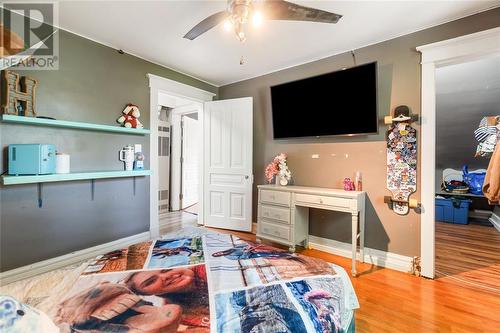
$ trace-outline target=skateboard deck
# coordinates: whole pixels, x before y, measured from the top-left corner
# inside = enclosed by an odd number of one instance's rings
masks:
[[[407,122],[393,122],[389,127],[387,134],[387,189],[392,192],[392,208],[394,212],[400,215],[408,214],[410,206],[409,199],[410,195],[416,191],[417,177],[417,149],[416,130]]]

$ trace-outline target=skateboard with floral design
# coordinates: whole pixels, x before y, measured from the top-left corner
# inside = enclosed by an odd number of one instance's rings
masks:
[[[416,131],[411,125],[412,121],[416,120],[416,116],[411,116],[407,106],[398,106],[394,112],[394,117],[389,116],[385,117],[384,122],[390,125],[386,134],[387,144],[387,188],[393,195],[384,197],[384,202],[388,203],[396,214],[403,215],[407,214],[410,208],[415,208],[419,205],[416,199],[410,199],[411,194],[416,191],[417,181],[417,142]]]

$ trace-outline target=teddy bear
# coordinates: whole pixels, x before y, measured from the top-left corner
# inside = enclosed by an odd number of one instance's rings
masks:
[[[138,106],[131,103],[128,103],[123,111],[122,110],[123,115],[118,118],[117,122],[123,125],[124,127],[129,128],[143,128],[143,127],[142,123],[137,119],[140,117],[140,112]]]

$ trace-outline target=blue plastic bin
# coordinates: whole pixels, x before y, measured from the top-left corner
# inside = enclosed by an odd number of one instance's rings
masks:
[[[464,199],[455,199],[455,206],[452,198],[435,198],[435,217],[437,221],[439,221],[457,224],[468,224],[468,216],[469,206],[472,200]]]

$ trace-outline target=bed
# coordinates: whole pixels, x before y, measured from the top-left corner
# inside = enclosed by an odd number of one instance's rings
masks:
[[[181,231],[165,235],[158,239],[132,245],[127,248],[111,252],[77,265],[54,271],[35,279],[20,281],[2,288],[0,292],[11,296],[30,307],[44,312],[62,332],[289,332],[354,332],[354,312],[359,306],[353,287],[344,269],[339,266],[314,258],[288,252],[271,246],[245,241],[233,235],[212,232],[202,228],[186,228]]]

